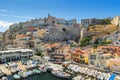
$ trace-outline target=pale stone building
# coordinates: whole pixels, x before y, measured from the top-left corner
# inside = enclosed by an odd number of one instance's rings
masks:
[[[111,22],[113,24],[117,26],[120,26],[120,16],[116,16],[116,18],[115,16]]]

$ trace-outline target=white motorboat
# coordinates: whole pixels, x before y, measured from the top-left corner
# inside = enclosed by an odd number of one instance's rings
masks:
[[[107,73],[105,77],[105,80],[109,80],[109,79],[111,75],[110,73]]]
[[[18,75],[19,75],[24,78],[27,78],[29,76],[25,73],[27,72],[20,71],[19,73],[18,71]]]
[[[73,78],[71,79],[73,80],[79,80],[83,77],[81,76],[77,76]]]
[[[120,80],[120,76],[117,75],[115,78],[115,80]]]
[[[53,75],[61,78],[69,78],[70,76],[71,75],[67,73],[59,70],[53,70],[52,73]]]
[[[8,78],[4,76],[3,75],[2,80],[8,80]]]
[[[20,75],[16,74],[14,74],[13,77],[14,79],[18,80],[22,77]]]
[[[39,68],[40,71],[43,72],[47,72],[47,68],[46,67],[41,65]]]

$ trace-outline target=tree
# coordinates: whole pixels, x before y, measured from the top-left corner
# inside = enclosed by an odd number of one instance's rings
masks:
[[[100,24],[104,25],[102,24],[104,24],[108,25],[106,24],[111,24],[111,20],[108,18],[104,19],[103,18],[100,22]]]
[[[69,46],[73,47],[77,47],[77,44],[72,44]]]
[[[98,45],[96,43],[94,46],[93,44],[93,49],[97,48]]]
[[[83,38],[80,43],[82,43],[80,45],[81,47],[86,46],[87,46],[92,38],[93,37],[90,36]]]
[[[94,43],[94,44],[98,44],[103,45],[112,43],[112,41],[110,40],[97,38]]]
[[[23,23],[19,23],[19,30],[22,30],[23,28]]]
[[[42,54],[43,53],[39,51],[35,54],[38,56],[41,56]]]
[[[97,38],[94,43],[95,44],[99,44],[101,40],[100,38]]]

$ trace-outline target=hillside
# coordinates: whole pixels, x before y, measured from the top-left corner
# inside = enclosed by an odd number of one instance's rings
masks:
[[[90,26],[88,27],[88,31],[93,32],[101,32],[101,34],[97,34],[92,37],[96,38],[94,37],[105,36],[110,35],[110,34],[119,29],[120,29],[120,28],[115,26],[115,25],[110,24],[108,25],[98,25]]]
[[[54,40],[52,41],[56,40],[54,41],[59,40],[67,40],[72,39],[74,40],[79,37],[80,30],[79,30],[80,28],[78,23],[77,25],[76,19],[67,20],[59,18],[54,17],[49,15],[47,18],[44,18],[34,19],[30,21],[22,22],[11,25],[10,26],[8,31],[10,32],[7,35],[5,31],[5,41],[7,38],[7,40],[11,39],[9,40],[21,39],[19,38],[29,37],[31,39],[38,38],[42,40]]]

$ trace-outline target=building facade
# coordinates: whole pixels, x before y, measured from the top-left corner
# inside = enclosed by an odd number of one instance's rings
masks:
[[[91,18],[93,19],[83,19],[82,18],[81,23],[83,27],[88,27],[90,25],[100,24],[100,20],[102,19]]]
[[[83,64],[88,64],[88,53],[85,52],[85,51],[78,48],[74,48],[70,50],[71,56],[72,61],[73,61]]]
[[[107,67],[112,71],[118,71],[116,72],[120,71],[120,58],[116,58],[114,59],[110,59],[105,62]]]
[[[34,52],[32,50],[28,49],[21,49],[17,50],[12,50],[0,51],[0,63],[10,62],[10,61],[23,60],[24,61],[25,60],[29,60],[31,56],[32,57],[34,54]]]
[[[113,24],[117,26],[120,26],[120,16],[116,16],[116,18],[115,16],[111,22]]]
[[[110,68],[106,65],[108,65],[107,62],[108,61],[112,59],[114,59],[119,58],[120,54],[119,50],[120,52],[120,48],[117,46],[98,46],[96,50],[92,50],[90,54],[89,55],[89,65],[92,66],[98,67],[104,69],[108,69]]]

